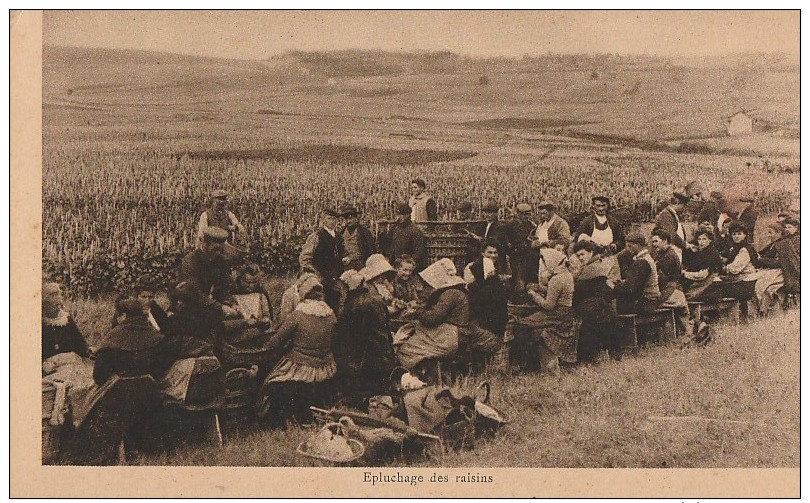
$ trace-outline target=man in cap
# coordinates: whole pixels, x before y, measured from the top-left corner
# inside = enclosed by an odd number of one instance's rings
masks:
[[[224,247],[229,235],[228,231],[219,227],[209,226],[204,230],[202,246],[188,253],[182,260],[179,271],[177,283],[186,282],[198,305],[209,307],[230,314],[230,309],[226,306],[233,303],[230,298],[231,286],[230,269],[224,254]]]
[[[532,212],[532,207],[526,202],[516,205],[515,218],[505,224],[503,230],[503,236],[506,242],[506,247],[511,263],[513,291],[517,292],[525,290],[525,285],[531,282],[537,273],[537,264],[532,264],[529,256],[531,239],[531,234],[538,225],[531,220]]]
[[[539,206],[539,212],[538,214],[540,222],[532,234],[533,248],[547,247],[552,242],[566,241],[566,248],[571,239],[571,232],[568,222],[556,214],[556,207],[551,201],[542,201]]]
[[[652,312],[656,309],[661,296],[658,281],[656,264],[646,247],[646,239],[639,233],[634,232],[628,235],[625,240],[627,253],[634,255],[628,265],[619,263],[622,267],[621,275],[624,279],[619,281],[613,280],[608,280],[608,285],[612,288],[617,300],[617,309],[620,314]]]
[[[670,235],[670,243],[674,246],[679,258],[682,257],[683,250],[687,248],[687,238],[686,233],[681,221],[679,213],[682,212],[689,199],[683,192],[674,191],[668,205],[657,216],[655,220],[655,228],[662,229]]]
[[[321,227],[309,235],[303,246],[299,256],[299,263],[302,272],[310,272],[315,274],[323,285],[325,301],[333,310],[337,312],[342,294],[342,290],[339,278],[344,269],[343,259],[345,255],[339,228],[340,212],[330,208],[324,208],[321,214]]]
[[[409,255],[413,257],[416,262],[417,271],[420,271],[427,266],[427,250],[425,237],[421,230],[411,221],[411,206],[405,203],[397,206],[396,222],[392,226],[386,240],[386,246],[382,247],[389,262],[394,262],[399,257],[403,255]]]
[[[726,203],[724,195],[718,191],[711,191],[709,197],[709,199],[704,203],[698,216],[698,222],[711,222],[714,227],[719,228],[720,226],[719,219],[722,213],[724,212]]]
[[[460,203],[457,208],[457,219],[460,221],[467,221],[472,220],[473,204],[469,201],[465,200]]]
[[[585,217],[580,223],[576,231],[576,237],[577,241],[584,239],[591,240],[603,248],[606,254],[613,254],[622,250],[625,245],[624,232],[620,222],[608,214],[611,206],[610,198],[602,195],[592,196],[592,214]]]
[[[426,183],[422,178],[417,178],[411,181],[411,195],[408,204],[411,209],[411,221],[415,223],[419,223],[438,220],[438,214],[436,202],[426,191]]]
[[[359,212],[356,207],[349,205],[345,205],[340,210],[343,226],[342,238],[344,250],[344,255],[342,259],[344,270],[360,270],[369,256],[376,252],[376,244],[374,238],[369,229],[359,223]]]
[[[211,206],[202,213],[198,221],[197,247],[202,247],[204,233],[206,228],[213,226],[228,230],[230,239],[237,233],[245,233],[244,227],[233,213],[227,209],[228,197],[228,193],[223,190],[219,189],[212,192],[212,201]]]
[[[748,240],[750,243],[754,243],[754,233],[759,213],[754,204],[754,198],[750,197],[742,197],[738,200],[746,205],[738,214],[736,220],[737,220],[743,223],[748,231]]]

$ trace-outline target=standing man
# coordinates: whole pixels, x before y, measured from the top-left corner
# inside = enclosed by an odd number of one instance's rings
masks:
[[[342,292],[339,279],[344,267],[343,258],[345,256],[339,228],[339,221],[340,213],[334,209],[328,208],[322,211],[321,218],[321,228],[309,235],[302,248],[299,258],[299,262],[302,272],[310,272],[316,274],[324,289],[326,303],[337,313]]]
[[[736,219],[744,224],[748,232],[748,239],[750,243],[754,243],[754,232],[759,213],[753,204],[755,200],[751,197],[743,197],[738,200],[746,205],[739,213]]]
[[[525,290],[526,283],[532,282],[537,274],[538,263],[531,264],[530,256],[530,244],[531,234],[537,226],[530,218],[532,214],[532,207],[527,203],[519,203],[516,208],[515,218],[504,225],[503,233],[511,263],[513,292],[521,292]]]
[[[614,218],[607,214],[611,206],[610,200],[607,196],[600,195],[592,197],[592,214],[584,218],[580,223],[576,231],[577,241],[584,239],[589,239],[599,245],[604,249],[606,255],[614,254],[620,251],[624,248],[625,244],[624,232],[620,223]]]
[[[436,202],[426,191],[426,182],[422,179],[418,178],[411,181],[411,196],[408,203],[411,213],[411,221],[415,223],[419,223],[438,220],[438,214]]]
[[[560,242],[561,240],[566,242],[566,248],[571,239],[571,232],[568,222],[555,213],[556,208],[552,202],[548,201],[542,201],[539,206],[539,215],[540,222],[532,234],[532,240],[539,245],[538,247],[546,246],[553,241]]]
[[[237,233],[245,234],[245,229],[233,212],[227,210],[228,198],[228,193],[223,190],[215,190],[212,194],[212,201],[211,206],[202,213],[199,219],[198,225],[197,242],[197,248],[202,247],[205,230],[209,227],[218,227],[226,230],[229,234],[228,240],[232,241]]]
[[[687,248],[687,237],[679,215],[683,210],[689,199],[685,194],[677,191],[673,193],[668,206],[658,214],[655,220],[655,228],[661,229],[669,234],[671,246],[674,246],[679,259],[682,257],[683,250]]]
[[[427,255],[426,240],[424,234],[411,220],[412,208],[407,204],[403,203],[397,208],[396,223],[392,226],[388,239],[388,245],[386,251],[386,256],[390,262],[395,262],[397,258],[403,255],[408,255],[412,256],[416,263],[416,268],[418,272],[427,267],[428,256]]]
[[[369,229],[359,223],[359,212],[356,207],[350,205],[346,205],[341,208],[341,217],[344,222],[342,236],[344,251],[344,255],[342,259],[345,271],[351,269],[358,271],[363,268],[368,257],[376,252],[376,244],[374,238]]]

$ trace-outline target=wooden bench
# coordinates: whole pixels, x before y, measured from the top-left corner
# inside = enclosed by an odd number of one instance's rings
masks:
[[[657,339],[661,341],[668,341],[673,340],[677,337],[674,308],[661,308],[651,313],[629,314],[618,314],[618,321],[619,322],[618,333],[621,338],[618,342],[621,347],[626,348],[632,348],[637,347],[640,339],[640,335],[645,335],[647,339]]]
[[[702,320],[705,315],[715,315],[727,322],[736,325],[740,323],[740,315],[741,309],[739,300],[732,298],[724,298],[715,303],[689,302],[688,305],[694,319]]]

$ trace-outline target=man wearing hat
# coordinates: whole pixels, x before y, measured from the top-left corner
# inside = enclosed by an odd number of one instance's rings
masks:
[[[191,291],[199,306],[211,307],[217,310],[222,310],[224,305],[228,304],[231,291],[230,269],[224,255],[224,247],[229,235],[228,231],[219,227],[210,226],[205,229],[201,248],[196,249],[187,254],[182,260],[179,271],[177,282],[187,282]]]
[[[340,211],[341,217],[343,220],[343,231],[341,235],[344,249],[344,255],[342,259],[344,270],[360,270],[364,265],[367,258],[375,252],[376,244],[374,238],[369,229],[359,223],[359,212],[356,207],[349,205],[344,205]]]
[[[743,197],[738,200],[746,205],[739,213],[736,219],[744,224],[748,232],[748,239],[750,243],[754,243],[754,233],[759,214],[758,211],[754,205],[754,198],[750,197]]]
[[[413,257],[417,265],[417,270],[423,270],[427,265],[427,255],[426,240],[424,235],[420,229],[411,221],[411,208],[408,204],[404,203],[397,207],[396,223],[392,225],[389,235],[387,237],[387,246],[383,247],[389,262],[393,262],[399,257],[403,255],[409,255]]]
[[[721,214],[725,209],[726,204],[724,195],[718,191],[711,191],[709,197],[709,199],[704,203],[698,216],[698,222],[711,222],[713,226],[719,229],[720,225],[719,221]]]
[[[227,209],[228,194],[225,190],[213,190],[211,206],[202,213],[198,222],[197,245],[198,248],[202,246],[205,229],[211,226],[219,227],[228,231],[230,239],[237,233],[245,233],[244,227],[233,213]]]
[[[570,243],[571,237],[571,232],[568,222],[556,214],[556,206],[550,201],[542,201],[539,206],[539,212],[538,214],[540,222],[532,234],[533,243],[533,247],[540,247],[547,246],[549,242],[563,240]]]
[[[323,285],[325,301],[336,313],[340,303],[342,289],[340,285],[339,277],[343,273],[344,265],[343,259],[345,255],[339,229],[340,212],[330,208],[324,208],[321,215],[321,227],[309,235],[303,246],[299,256],[299,263],[302,272],[310,272],[315,274]]]
[[[532,233],[538,225],[531,220],[532,208],[529,204],[524,202],[516,206],[515,218],[505,224],[503,230],[503,235],[506,242],[511,268],[513,274],[512,281],[513,291],[524,291],[526,283],[532,282],[537,272],[537,264],[532,264],[529,256]]]
[[[675,251],[680,259],[682,255],[683,250],[687,248],[687,238],[685,230],[680,219],[679,213],[683,211],[685,205],[689,199],[683,192],[674,191],[668,205],[656,216],[654,228],[662,229],[670,235],[670,244],[675,247]]]
[[[626,250],[628,254],[632,254],[632,259],[629,264],[619,263],[622,267],[621,275],[624,279],[619,281],[613,280],[608,280],[608,285],[612,288],[617,300],[617,310],[620,314],[652,312],[657,308],[661,295],[658,280],[656,264],[646,247],[646,239],[641,233],[633,232],[626,237]]]
[[[625,245],[624,232],[620,223],[615,218],[608,214],[611,206],[610,200],[607,196],[597,195],[592,198],[592,214],[585,217],[580,223],[576,231],[576,237],[577,241],[584,239],[591,240],[603,248],[606,254],[613,254],[622,250]]]
[[[422,178],[417,178],[411,181],[411,195],[408,204],[411,209],[411,221],[415,223],[419,223],[438,220],[438,214],[436,202],[426,191],[426,183]]]

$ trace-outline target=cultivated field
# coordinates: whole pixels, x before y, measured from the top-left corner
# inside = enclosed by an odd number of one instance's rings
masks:
[[[750,70],[750,79],[734,79],[742,69],[671,67],[654,62],[586,62],[605,66],[596,77],[575,61],[554,70],[522,63],[491,62],[487,85],[479,84],[486,63],[429,59],[402,63],[409,73],[396,74],[395,56],[380,57],[378,66],[341,63],[322,56],[293,55],[264,62],[247,62],[136,52],[45,47],[44,59],[44,162],[43,269],[76,294],[93,295],[127,287],[141,272],[154,271],[170,282],[174,264],[191,247],[197,218],[213,187],[231,190],[234,210],[247,227],[252,256],[273,274],[293,272],[298,249],[323,205],[351,202],[360,207],[367,222],[390,217],[395,204],[405,199],[411,177],[425,177],[444,217],[464,198],[478,207],[489,198],[501,201],[506,219],[516,202],[553,199],[567,215],[585,210],[593,193],[609,193],[619,205],[643,205],[642,219],[686,181],[701,178],[710,189],[722,189],[732,197],[752,194],[765,211],[779,210],[797,196],[800,165],[797,150],[798,75],[785,68]],[[724,118],[738,109],[756,105],[769,130],[731,144],[718,136]],[[762,155],[793,172],[766,173],[761,164]],[[719,92],[733,81],[732,92]],[[441,60],[452,70],[440,72]]]

